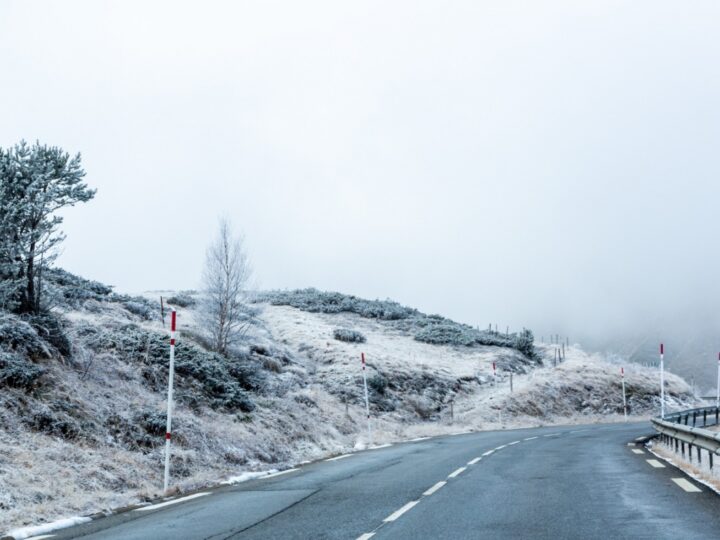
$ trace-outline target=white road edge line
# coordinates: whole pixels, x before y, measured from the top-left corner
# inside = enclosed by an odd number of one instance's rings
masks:
[[[351,456],[353,454],[345,454],[343,455],[338,456],[331,458],[326,459],[323,461],[334,461],[346,458]]]
[[[685,491],[694,493],[703,491],[702,490],[684,478],[672,478],[673,482],[674,482]]]
[[[483,458],[484,457],[491,455],[494,451],[495,450],[490,450],[482,454]]]
[[[467,467],[461,467],[459,468],[450,474],[449,473],[448,478],[454,478],[456,477],[466,470]]]
[[[631,451],[636,454],[644,454],[644,451],[640,449],[636,449],[634,447]]]
[[[424,496],[430,496],[444,486],[447,482],[445,481],[440,481],[430,488],[423,493]]]
[[[519,443],[520,441],[518,440],[516,441],[515,441],[508,443],[508,446],[514,445]]]
[[[290,468],[292,469],[288,469],[274,473],[272,473],[262,478],[271,478],[275,477],[289,473],[299,470],[299,468]]]
[[[408,442],[417,442],[427,440],[431,438],[429,437],[420,437],[409,440]]]
[[[473,465],[481,461],[482,457],[476,457],[467,463],[467,465]]]
[[[46,535],[28,537],[27,540],[42,540],[54,537],[56,535],[50,534]]]
[[[647,463],[651,465],[652,467],[657,468],[665,468],[665,465],[664,465],[659,461],[655,459],[646,459]]]
[[[508,445],[503,445],[496,447],[495,450],[497,451],[505,448]]]
[[[356,539],[357,540],[367,540],[373,537],[376,534],[373,532],[371,533],[365,533]]]
[[[405,513],[414,507],[420,501],[411,501],[389,516],[382,521],[387,522],[391,522],[396,520],[400,517]]]
[[[390,447],[393,445],[390,443],[386,443],[388,444],[377,445],[379,446],[373,446],[367,449],[370,450],[380,449]]]
[[[210,492],[202,492],[185,497],[153,505],[138,508],[133,511],[138,512],[142,512],[161,508],[179,503],[201,497],[205,496],[210,495]]]
[[[534,437],[529,437],[524,439],[524,441],[528,441],[533,440],[538,438],[538,436],[532,436]]]

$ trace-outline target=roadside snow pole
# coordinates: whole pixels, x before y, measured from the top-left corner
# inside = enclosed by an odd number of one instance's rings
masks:
[[[716,402],[716,409],[720,408],[720,353],[718,353],[718,370],[717,381]]]
[[[366,364],[365,357],[364,353],[361,353],[364,390],[364,395],[365,399],[367,420],[368,440],[368,446],[372,446],[372,434],[370,416],[369,402],[367,382],[366,371]]]
[[[492,363],[493,375],[493,385],[496,386],[497,386],[496,366],[496,363],[494,362]]]
[[[166,429],[165,440],[166,438],[165,455],[164,482],[164,492],[167,493],[169,485],[170,453],[173,398],[174,366],[175,339],[176,325],[176,310],[172,308],[171,317],[171,331],[170,348],[169,371],[168,388],[167,411]]]
[[[665,414],[664,383],[664,345],[662,342],[660,345],[660,374],[661,396],[661,419],[664,419]]]
[[[624,419],[626,423],[627,421],[627,410],[626,395],[626,391],[624,375],[624,367],[621,367],[622,390],[623,394],[623,399]]]

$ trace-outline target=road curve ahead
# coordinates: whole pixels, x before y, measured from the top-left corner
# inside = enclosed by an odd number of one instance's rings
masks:
[[[115,515],[55,533],[54,540],[83,537],[88,540],[313,539],[374,539],[465,538],[507,539],[530,538],[557,539],[701,539],[720,538],[720,497],[671,466],[658,461],[634,440],[653,431],[648,424],[633,424],[544,428],[478,433],[410,442],[310,464],[285,474],[210,491],[175,504]]]

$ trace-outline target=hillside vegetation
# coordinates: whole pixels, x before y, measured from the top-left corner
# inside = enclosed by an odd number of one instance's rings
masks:
[[[530,331],[500,336],[386,301],[370,301],[334,293],[306,290],[262,293],[256,301],[257,318],[244,340],[222,355],[210,351],[196,312],[198,293],[174,293],[166,302],[178,309],[179,334],[176,355],[176,412],[173,432],[172,483],[179,490],[197,488],[244,472],[284,468],[308,459],[315,459],[367,446],[360,352],[366,353],[374,443],[466,430],[563,421],[593,421],[618,412],[616,367],[581,354],[555,369],[546,362],[550,351],[533,344]],[[0,530],[73,514],[85,514],[158,496],[161,488],[169,337],[156,299],[114,293],[110,287],[52,268],[44,277],[49,308],[41,314],[0,314]],[[629,373],[632,412],[645,415],[656,406],[651,371]],[[683,381],[669,377],[670,393],[679,405],[691,399]],[[508,393],[509,375],[514,375],[515,393]],[[498,366],[498,378],[492,377],[492,363]]]

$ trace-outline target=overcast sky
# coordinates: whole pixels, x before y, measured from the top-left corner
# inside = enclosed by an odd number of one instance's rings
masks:
[[[720,268],[720,4],[716,1],[566,1],[248,2],[0,1],[0,146],[36,139],[82,154],[88,183],[99,190],[95,200],[66,212],[62,267],[127,291],[198,287],[205,249],[223,213],[243,232],[262,288],[318,287],[374,298],[389,298],[473,324],[586,334],[614,332],[665,312],[671,319],[717,310]]]

